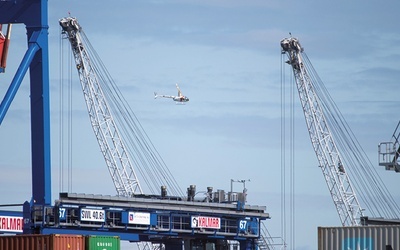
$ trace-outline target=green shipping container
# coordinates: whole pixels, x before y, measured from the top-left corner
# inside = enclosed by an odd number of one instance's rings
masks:
[[[117,236],[87,236],[86,239],[86,250],[120,250],[120,238]]]

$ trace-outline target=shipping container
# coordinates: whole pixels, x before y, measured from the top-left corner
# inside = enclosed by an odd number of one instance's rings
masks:
[[[372,226],[330,227],[318,227],[318,250],[330,250],[335,249],[340,250],[357,249],[380,250],[396,250],[400,249],[400,225],[381,225],[377,226]]]
[[[87,236],[86,239],[86,250],[120,250],[120,238],[117,236]]]
[[[85,237],[80,235],[65,235],[53,234],[51,235],[14,235],[0,236],[0,250],[10,250],[85,250]]]

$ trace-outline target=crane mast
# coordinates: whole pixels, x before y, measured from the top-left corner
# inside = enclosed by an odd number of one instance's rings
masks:
[[[100,84],[99,79],[96,73],[96,66],[92,64],[88,53],[82,41],[81,33],[82,29],[75,18],[69,17],[58,20],[64,33],[69,40],[71,45],[77,70],[79,75],[80,81],[87,107],[91,123],[93,129],[110,174],[118,195],[128,197],[143,193],[127,151],[116,125]]]
[[[352,226],[359,225],[359,218],[363,216],[362,210],[344,166],[343,166],[341,158],[329,127],[324,115],[323,110],[308,71],[303,60],[302,54],[304,50],[297,39],[291,37],[286,38],[281,41],[282,54],[286,54],[288,58],[287,63],[292,66],[293,71],[301,103],[305,117],[307,127],[313,148],[317,157],[319,165],[321,169],[330,193],[343,226]]]

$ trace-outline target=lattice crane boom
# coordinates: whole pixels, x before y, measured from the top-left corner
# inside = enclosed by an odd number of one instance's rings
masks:
[[[74,57],[89,115],[91,123],[93,129],[110,174],[118,195],[130,197],[136,194],[143,194],[143,193],[133,166],[123,141],[121,137],[100,84],[100,80],[96,73],[96,65],[93,64],[84,44],[82,40],[81,33],[82,29],[75,18],[68,17],[58,20],[61,26],[65,35],[69,39]]]
[[[359,225],[359,218],[363,216],[362,210],[349,178],[347,174],[328,124],[325,118],[324,113],[317,94],[314,88],[314,84],[311,79],[308,70],[303,62],[302,54],[304,50],[297,39],[292,37],[286,38],[281,41],[282,54],[286,54],[288,58],[288,62],[292,67],[299,95],[312,145],[316,155],[325,180],[343,226],[355,225]]]

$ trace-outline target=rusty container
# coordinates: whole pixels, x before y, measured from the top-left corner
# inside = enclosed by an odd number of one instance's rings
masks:
[[[71,235],[54,234],[50,235],[14,235],[0,236],[0,249],[9,250],[73,250],[85,250],[85,237],[80,235]]]

